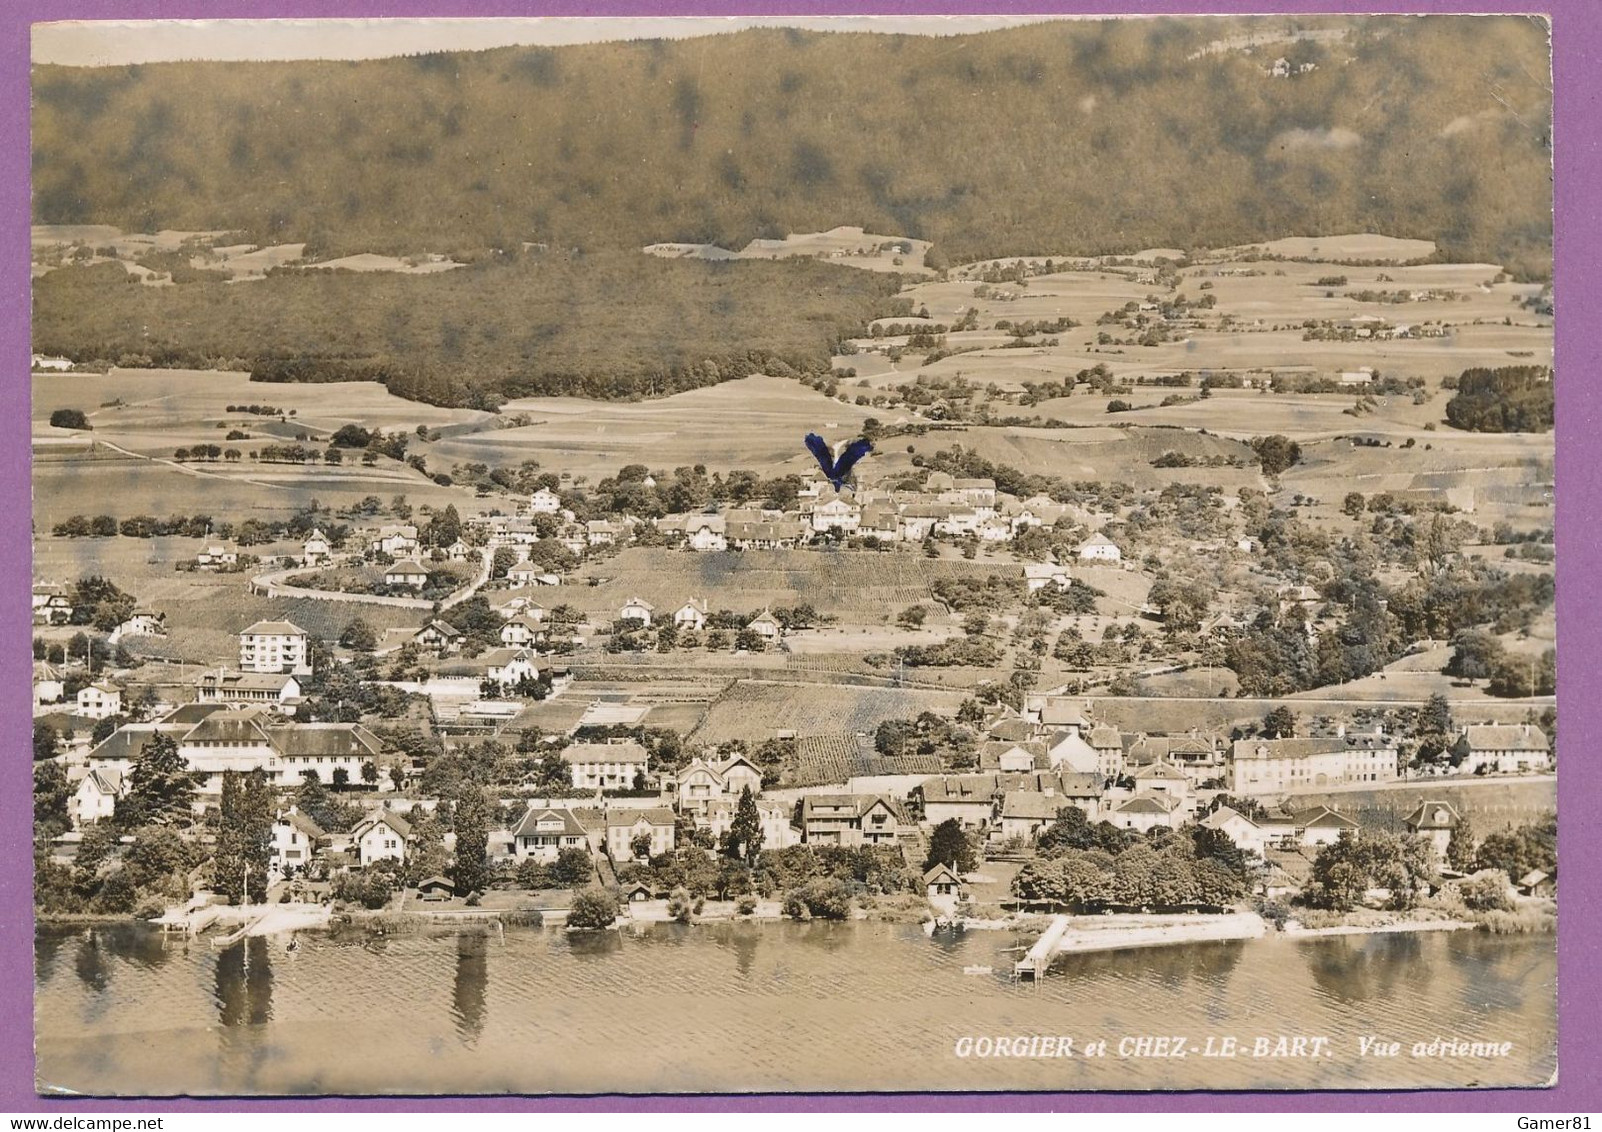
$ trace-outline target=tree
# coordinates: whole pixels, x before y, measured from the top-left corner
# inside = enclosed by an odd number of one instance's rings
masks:
[[[754,861],[761,850],[764,838],[760,815],[749,786],[744,786],[741,792],[727,838],[727,850],[729,855],[747,862]]]
[[[40,761],[53,758],[58,751],[59,733],[51,723],[43,720],[36,720],[33,725],[32,738],[32,751],[34,761]]]
[[[1454,726],[1449,704],[1444,694],[1434,693],[1418,711],[1414,731],[1417,742],[1416,758],[1422,762],[1435,762],[1444,758],[1454,742]]]
[[[908,629],[917,629],[923,627],[928,614],[927,608],[920,604],[907,607],[900,612],[897,617],[897,624]]]
[[[115,815],[119,825],[126,826],[149,824],[166,825],[188,825],[192,819],[192,802],[200,776],[190,770],[179,752],[176,740],[169,733],[157,732],[135,758],[130,769],[128,794],[117,802]]]
[[[1261,732],[1264,738],[1295,738],[1297,718],[1295,714],[1288,706],[1280,705],[1270,710],[1264,717]]]
[[[594,866],[589,853],[582,849],[574,848],[565,848],[560,850],[551,868],[552,878],[562,887],[575,888],[587,882],[594,873]]]
[[[482,789],[470,782],[464,782],[455,807],[455,858],[452,874],[455,891],[461,896],[483,889],[486,878],[488,828],[489,812]]]
[[[1473,870],[1475,859],[1475,836],[1471,821],[1467,815],[1462,815],[1452,830],[1446,848],[1446,862],[1454,870],[1467,873]]]
[[[71,794],[64,767],[54,759],[35,763],[33,778],[33,817],[36,836],[51,837],[64,832],[69,828],[68,801]]]
[[[246,773],[226,771],[223,776],[218,833],[213,866],[213,888],[237,904],[265,898],[274,815],[272,790],[263,771],[259,768]]]
[[[89,430],[93,429],[82,410],[62,408],[52,412],[49,423],[53,427],[78,430]]]
[[[1506,654],[1500,639],[1491,633],[1476,629],[1465,629],[1452,636],[1450,643],[1454,652],[1442,672],[1447,675],[1470,680],[1490,677]]]
[[[491,576],[495,578],[504,578],[510,569],[514,567],[518,561],[517,553],[511,548],[503,546],[496,548],[492,555]]]
[[[973,871],[977,864],[972,844],[958,821],[954,818],[939,823],[931,832],[929,849],[924,865],[926,870],[940,864],[947,865],[960,874]]]
[[[1342,511],[1353,518],[1360,518],[1366,509],[1366,501],[1364,495],[1360,492],[1353,491],[1346,494],[1343,500]]]
[[[1281,474],[1299,461],[1301,453],[1299,445],[1285,436],[1277,435],[1257,438],[1250,443],[1265,474],[1275,476]]]
[[[619,914],[619,903],[614,895],[598,885],[592,885],[575,893],[567,919],[567,927],[583,930],[600,930],[611,926]]]
[[[378,642],[377,635],[371,626],[363,619],[358,617],[346,624],[338,639],[338,643],[343,647],[357,651],[369,652],[375,648]]]
[[[681,923],[691,923],[693,919],[695,902],[688,890],[682,887],[674,888],[670,895],[667,907],[668,914],[675,920]]]

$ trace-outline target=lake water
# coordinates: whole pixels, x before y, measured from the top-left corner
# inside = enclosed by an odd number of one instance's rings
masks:
[[[305,934],[292,954],[281,940],[253,939],[218,952],[205,941],[166,943],[146,926],[39,930],[36,939],[36,1051],[39,1088],[107,1094],[1009,1090],[1455,1087],[1545,1084],[1555,1074],[1555,939],[1458,932],[1217,943],[1060,958],[1039,985],[1004,978],[1022,938],[1006,931],[927,938],[917,925],[767,923],[655,926],[595,936],[526,928],[388,936]],[[958,1057],[959,1038],[1073,1036],[1073,1057]],[[1513,1043],[1506,1057],[1413,1057],[1410,1046],[1435,1039]],[[1252,1057],[1256,1037],[1327,1037],[1326,1057]],[[1118,1056],[1122,1038],[1180,1037],[1184,1057]],[[1360,1056],[1363,1036],[1402,1042],[1400,1057]],[[1235,1057],[1204,1057],[1206,1039],[1238,1041]],[[1086,1042],[1107,1041],[1106,1056],[1080,1056]],[[992,965],[996,975],[964,975],[967,965]]]

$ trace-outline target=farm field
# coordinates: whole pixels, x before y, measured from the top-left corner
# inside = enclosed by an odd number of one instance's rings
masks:
[[[593,401],[572,397],[530,398],[509,401],[502,407],[502,416],[528,415],[534,424],[449,437],[428,446],[431,464],[446,468],[453,462],[481,462],[493,465],[514,465],[531,458],[570,474],[576,482],[608,477],[632,462],[659,468],[703,464],[711,470],[748,469],[772,476],[817,470],[801,442],[807,431],[819,431],[832,438],[855,433],[873,410],[837,402],[790,379],[754,376],[646,401]]]
[[[884,720],[915,717],[925,710],[950,716],[964,697],[961,692],[940,692],[905,689],[754,681],[745,679],[734,684],[712,703],[705,718],[689,737],[695,743],[719,743],[735,739],[756,743],[787,731],[802,736],[871,734]]]
[[[629,548],[608,559],[583,567],[566,600],[593,617],[609,622],[627,599],[638,596],[656,606],[656,616],[668,616],[690,598],[703,598],[711,608],[756,613],[765,608],[811,604],[819,613],[874,624],[885,622],[906,605],[931,602],[929,585],[936,578],[997,574],[1020,577],[1019,565],[950,559],[928,559],[917,553],[813,550],[737,551],[697,553],[651,548]],[[583,586],[584,578],[604,579],[597,585]]]

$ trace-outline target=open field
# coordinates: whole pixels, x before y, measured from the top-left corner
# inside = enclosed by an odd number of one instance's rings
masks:
[[[530,425],[449,437],[427,447],[432,463],[444,468],[456,461],[508,465],[532,458],[580,479],[600,479],[633,462],[659,469],[704,463],[710,470],[749,469],[769,475],[816,472],[816,465],[800,441],[809,430],[833,437],[855,434],[872,410],[840,403],[788,379],[755,376],[646,401],[594,401],[571,397],[531,398],[509,401],[502,408],[503,415],[527,414],[535,420]]]
[[[1021,577],[1020,565],[948,559],[929,559],[915,553],[793,550],[693,553],[653,548],[630,548],[607,560],[583,566],[576,580],[602,578],[600,585],[573,585],[565,600],[593,617],[609,623],[629,597],[640,597],[656,606],[655,618],[668,617],[689,598],[706,599],[709,608],[755,613],[766,607],[786,607],[810,603],[819,613],[878,625],[909,604],[931,604],[930,585],[935,578],[998,574]]]
[[[888,719],[911,718],[926,710],[950,716],[963,699],[962,693],[833,685],[739,681],[712,703],[706,717],[689,737],[695,743],[718,743],[734,739],[757,741],[777,736],[779,732],[793,732],[796,736],[843,735],[874,731],[878,724]]]
[[[664,258],[691,258],[718,261],[745,259],[777,259],[801,256],[827,259],[837,264],[871,270],[911,275],[925,273],[924,258],[931,245],[928,241],[865,233],[861,227],[840,226],[825,232],[793,233],[782,239],[755,239],[737,251],[711,244],[663,243],[647,245],[643,251]]]

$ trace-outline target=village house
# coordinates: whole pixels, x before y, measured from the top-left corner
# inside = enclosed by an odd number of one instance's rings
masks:
[[[204,674],[196,681],[196,699],[198,703],[227,705],[237,707],[256,705],[266,706],[286,714],[292,714],[302,695],[302,686],[295,676],[287,674],[243,673],[219,669]]]
[[[126,792],[127,784],[125,776],[116,768],[92,768],[79,783],[76,790],[68,797],[68,817],[74,829],[81,829],[88,824],[112,817],[118,800]]]
[[[276,815],[272,828],[269,849],[269,864],[270,876],[275,879],[289,878],[305,871],[315,856],[326,834],[316,822],[292,805],[285,811],[281,811]]]
[[[585,527],[585,538],[586,544],[591,546],[612,545],[618,540],[621,530],[619,526],[607,520],[586,520]]]
[[[1024,565],[1023,572],[1029,592],[1036,592],[1052,585],[1060,590],[1068,590],[1071,580],[1065,567],[1048,563],[1029,563]]]
[[[305,538],[300,561],[304,567],[314,567],[326,564],[332,560],[332,547],[325,533],[320,529],[315,529]]]
[[[639,857],[634,845],[636,837],[650,840],[645,856],[655,856],[673,851],[675,844],[675,820],[671,811],[658,807],[644,810],[617,810],[607,812],[605,820],[605,845],[608,856],[615,862],[631,861]]]
[[[1042,793],[1027,791],[1010,791],[1002,797],[999,824],[999,836],[1004,841],[1033,842],[1040,831],[1053,823],[1062,809],[1070,808],[1070,803],[1052,793]]]
[[[1135,769],[1131,776],[1137,793],[1159,793],[1181,800],[1191,797],[1191,781],[1183,771],[1168,761],[1164,760]]]
[[[724,517],[719,515],[695,515],[684,520],[684,545],[692,551],[701,552],[722,551],[727,549],[727,523]]]
[[[43,707],[60,703],[65,696],[65,685],[60,673],[55,667],[43,662],[36,662],[34,666],[33,687],[34,706],[36,710]]]
[[[1115,826],[1143,834],[1156,827],[1178,828],[1187,812],[1180,800],[1168,794],[1158,793],[1137,794],[1113,805],[1105,818]]]
[[[774,799],[758,798],[755,803],[763,838],[761,847],[765,850],[788,848],[802,843],[802,833],[792,823],[793,808],[791,804]],[[726,797],[709,802],[703,814],[697,814],[697,824],[705,826],[715,839],[720,839],[731,830],[737,810],[737,800]]]
[[[559,513],[562,509],[560,496],[546,487],[541,487],[531,495],[527,509],[530,513],[554,515]]]
[[[108,636],[108,640],[114,644],[132,636],[166,636],[166,627],[165,614],[157,611],[136,609],[126,619],[115,626]]]
[[[517,647],[532,647],[544,641],[549,633],[547,629],[542,623],[523,615],[510,619],[503,624],[500,634],[500,640],[505,645]]]
[[[1122,733],[1115,727],[1105,724],[1100,724],[1091,728],[1086,736],[1086,740],[1098,756],[1097,773],[1104,779],[1116,778],[1124,772],[1126,764]]]
[[[380,811],[363,820],[351,832],[351,843],[357,862],[364,868],[386,859],[404,862],[411,837],[411,826],[407,820],[389,811]]]
[[[637,621],[642,628],[650,626],[652,617],[655,607],[649,603],[637,597],[631,597],[620,609],[618,617],[619,621]]]
[[[948,820],[955,820],[965,829],[987,829],[994,817],[998,777],[993,774],[930,777],[912,789],[912,795],[921,805],[925,824],[932,827]]]
[[[806,795],[802,801],[802,829],[804,843],[852,847],[895,843],[904,819],[892,801],[881,795],[831,795]]]
[[[746,628],[756,633],[766,641],[774,641],[781,637],[783,633],[782,623],[768,610],[765,609],[754,617],[746,624]]]
[[[951,867],[944,863],[937,863],[923,874],[923,882],[927,899],[938,909],[949,915],[954,913],[956,904],[963,898],[964,894],[961,879]]]
[[[429,578],[428,570],[415,560],[406,559],[385,567],[384,582],[389,585],[404,586],[420,590],[426,586]]]
[[[497,684],[514,685],[525,679],[534,680],[538,679],[538,671],[533,656],[524,648],[503,647],[484,654],[478,660],[483,665],[486,679]]]
[[[444,549],[445,557],[452,562],[463,562],[475,556],[475,550],[471,545],[459,538]]]
[[[388,789],[393,785],[388,776],[377,773],[383,750],[382,740],[361,723],[318,722],[287,725],[267,724],[266,734],[278,757],[279,779],[284,784],[299,785],[314,771],[321,782]]]
[[[34,586],[32,593],[32,619],[35,624],[69,624],[74,608],[72,602],[65,592],[57,588]]]
[[[1104,759],[1101,753],[1096,750],[1083,735],[1080,726],[1075,725],[1048,732],[1043,741],[1047,750],[1048,764],[1051,769],[1064,769],[1075,773],[1100,774]]]
[[[1421,836],[1429,839],[1439,856],[1444,859],[1453,833],[1462,821],[1460,814],[1450,802],[1425,800],[1404,819],[1405,826],[1410,836]]]
[[[1077,550],[1078,557],[1082,560],[1110,562],[1120,562],[1122,556],[1119,547],[1103,535],[1098,533],[1081,543]]]
[[[680,812],[691,813],[704,812],[710,803],[717,800],[736,801],[743,790],[749,789],[753,796],[761,794],[762,782],[760,770],[743,756],[736,755],[727,759],[713,762],[697,757],[678,772],[675,779],[677,803]]]
[[[819,533],[831,530],[836,530],[847,534],[856,533],[861,523],[861,506],[854,500],[831,490],[821,495],[810,511],[810,522],[813,531]]]
[[[371,553],[387,555],[392,558],[406,558],[415,555],[419,548],[417,527],[411,524],[393,524],[382,526],[374,537],[369,541],[368,548]]]
[[[1343,832],[1349,832],[1354,838],[1360,834],[1360,823],[1328,806],[1321,805],[1289,813],[1294,842],[1304,848],[1314,848],[1335,842]]]
[[[587,832],[569,809],[530,808],[512,829],[514,856],[520,860],[532,859],[548,863],[556,860],[562,849],[577,849],[588,852],[590,848]]]
[[[521,588],[527,586],[540,584],[545,572],[538,566],[528,562],[520,562],[509,568],[505,575],[508,582],[515,588]]]
[[[699,632],[704,629],[708,613],[707,603],[702,599],[691,598],[673,613],[673,625],[679,629]]]
[[[1221,806],[1200,820],[1198,824],[1205,828],[1224,834],[1240,850],[1261,855],[1267,843],[1267,839],[1263,830],[1258,824],[1229,806]]]
[[[268,673],[287,673],[298,677],[312,674],[312,662],[309,647],[309,634],[304,630],[288,621],[258,621],[239,633],[239,669],[243,672]]]
[[[105,682],[94,682],[82,688],[76,696],[77,714],[85,718],[97,720],[106,718],[120,713],[122,709],[122,695],[120,689]]]
[[[196,569],[204,571],[215,571],[232,569],[238,566],[238,551],[222,544],[208,544],[197,555],[195,561]]]
[[[727,521],[726,543],[737,550],[764,550],[793,548],[806,537],[806,524],[798,517],[781,515],[766,517],[736,519],[732,511]]]
[[[903,540],[904,529],[900,515],[895,507],[882,504],[869,504],[862,507],[857,533],[866,537],[872,537],[884,542],[898,542]]]
[[[447,622],[436,619],[428,622],[413,635],[412,641],[421,650],[438,657],[454,655],[460,651],[464,637],[462,633]]]
[[[981,743],[979,753],[979,771],[1020,772],[1051,769],[1050,757],[1043,742],[1034,740],[1019,742],[992,740]]]
[[[1552,762],[1549,739],[1541,728],[1528,724],[1506,725],[1465,725],[1453,750],[1454,757],[1460,759],[1462,770],[1468,773],[1529,773],[1549,770]]]
[[[612,740],[604,742],[583,742],[571,744],[561,752],[561,757],[570,767],[572,786],[577,789],[612,790],[633,790],[637,778],[648,772],[648,753],[640,743],[632,740]]]
[[[1195,785],[1222,778],[1227,772],[1224,749],[1213,737],[1196,734],[1169,736],[1138,733],[1124,737],[1123,761],[1126,767],[1134,768],[1164,762],[1178,768]]]
[[[1291,790],[1350,784],[1394,781],[1398,776],[1396,741],[1380,732],[1317,738],[1244,739],[1234,742],[1229,777],[1229,792],[1241,796],[1281,794]]]

